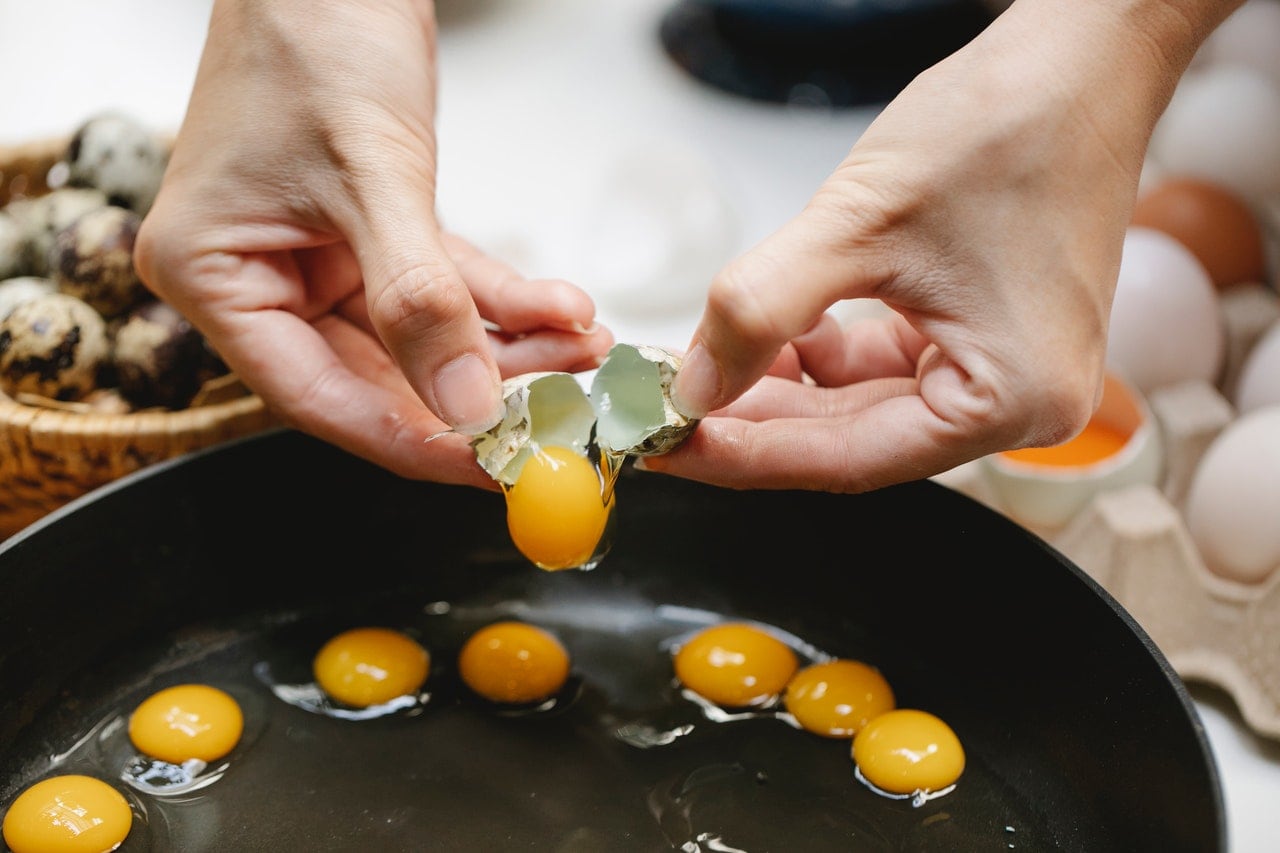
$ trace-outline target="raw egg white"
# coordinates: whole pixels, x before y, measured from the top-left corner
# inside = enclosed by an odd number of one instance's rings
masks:
[[[1126,231],[1121,262],[1110,318],[1107,348],[1107,367],[1128,379],[1143,394],[1189,379],[1216,383],[1225,361],[1226,333],[1218,292],[1205,268],[1189,249],[1166,233],[1148,227],[1130,226]]]
[[[708,701],[727,708],[740,708],[760,706],[776,699],[798,669],[799,661],[794,651],[785,643],[762,629],[747,623],[723,623],[703,629],[678,647],[674,656],[675,673],[680,683]]]
[[[72,774],[52,777],[36,783],[25,790],[14,800],[3,819],[3,835],[5,842],[14,853],[104,853],[117,849],[129,834],[132,824],[132,812],[125,797],[109,784],[90,776]]]
[[[550,446],[538,449],[524,465],[514,484],[505,490],[508,530],[514,545],[534,564],[546,570],[580,568],[591,564],[602,546],[611,513],[615,504],[613,491],[597,467],[584,453],[567,447]]]
[[[1210,571],[1222,577],[1244,583],[1258,583],[1267,580],[1280,565],[1280,467],[1280,405],[1271,405],[1245,413],[1229,424],[1209,445],[1192,475],[1183,511],[1189,533]]]
[[[1264,231],[1260,220],[1246,200],[1230,189],[1199,178],[1167,178],[1160,181],[1137,200],[1131,224],[1156,229],[1172,236],[1189,249],[1204,266],[1216,287],[1221,288],[1240,283],[1265,281],[1267,261]]]
[[[235,699],[220,689],[204,684],[181,684],[161,690],[141,702],[131,714],[128,729],[130,738],[135,747],[144,754],[172,764],[181,764],[192,759],[210,762],[227,755],[240,740],[244,724],[243,712]]]
[[[919,792],[938,792],[956,783],[965,768],[965,753],[957,735],[942,719],[925,711],[910,709],[895,709],[875,717],[853,738],[852,755],[858,769],[864,778],[878,789],[893,794],[907,795]]]
[[[891,686],[878,669],[857,660],[838,659],[828,662],[813,664],[802,669],[791,678],[783,693],[784,704],[787,710],[805,730],[824,736],[836,738],[853,737],[872,719],[895,707],[895,699]]]
[[[418,690],[427,680],[431,656],[418,642],[402,632],[380,627],[363,627],[348,630],[335,636],[325,643],[313,659],[313,671],[317,684],[333,699],[351,707],[362,708],[385,703]]]
[[[570,669],[570,658],[566,649],[553,634],[537,626],[516,621],[503,621],[486,626],[470,636],[460,651],[458,663],[461,679],[476,693],[493,702],[504,704],[527,704],[545,700],[560,691],[567,680]]]

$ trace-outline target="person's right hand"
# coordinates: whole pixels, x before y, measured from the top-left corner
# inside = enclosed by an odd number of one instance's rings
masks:
[[[595,324],[594,305],[585,292],[561,280],[529,281],[458,237],[442,233],[435,211],[435,21],[429,0],[217,0],[188,109],[157,200],[144,220],[134,256],[145,283],[198,327],[226,362],[285,422],[406,476],[495,487],[476,463],[466,436],[491,426],[501,415],[500,376],[536,370],[577,370],[595,366],[612,343],[611,333]]]

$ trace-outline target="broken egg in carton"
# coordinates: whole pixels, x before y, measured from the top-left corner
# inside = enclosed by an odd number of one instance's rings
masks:
[[[697,422],[676,410],[669,391],[680,366],[680,355],[658,346],[615,344],[586,386],[587,376],[556,372],[534,372],[511,377],[504,381],[505,415],[497,425],[470,440],[480,466],[502,487],[506,498],[508,530],[516,547],[534,564],[546,570],[595,568],[611,547],[615,481],[627,457],[656,455],[672,450],[691,434]]]
[[[1280,503],[1280,400],[1244,407],[1240,377],[1263,374],[1280,383],[1280,359],[1270,363],[1262,343],[1280,331],[1280,294],[1270,284],[1254,283],[1233,286],[1220,294],[1229,354],[1217,381],[1189,378],[1149,390],[1144,396],[1159,428],[1164,463],[1155,481],[1120,483],[1096,492],[1076,514],[1047,523],[1026,517],[1012,494],[993,488],[989,465],[978,459],[934,479],[979,500],[1039,535],[1106,589],[1144,630],[1182,679],[1216,686],[1232,696],[1246,725],[1261,736],[1280,740],[1280,539],[1273,520]]]

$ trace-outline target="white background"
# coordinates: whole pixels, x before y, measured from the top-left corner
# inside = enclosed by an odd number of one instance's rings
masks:
[[[683,347],[696,320],[706,280],[718,265],[795,214],[873,116],[872,109],[826,113],[768,106],[720,94],[691,81],[663,55],[654,33],[666,0],[441,0],[440,207],[447,225],[514,262],[528,274],[568,277],[592,291],[602,316],[621,340]],[[0,145],[69,133],[82,119],[105,108],[123,108],[160,129],[178,128],[204,37],[211,0],[0,0]],[[1194,684],[1191,688],[1222,774],[1233,853],[1269,853],[1280,848],[1280,743],[1259,737],[1246,728],[1228,696]],[[1150,796],[1160,797],[1161,779],[1151,779]]]

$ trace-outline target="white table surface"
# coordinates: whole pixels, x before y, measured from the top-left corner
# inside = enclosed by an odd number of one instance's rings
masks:
[[[767,106],[720,94],[689,80],[661,51],[654,32],[666,0],[441,0],[440,209],[450,227],[511,260],[528,274],[569,277],[592,290],[603,318],[623,340],[683,347],[696,319],[706,279],[718,265],[795,214],[873,116],[871,109],[826,114]],[[68,133],[84,118],[105,108],[121,108],[162,129],[178,127],[203,41],[211,0],[0,0],[0,145]],[[1245,726],[1228,696],[1212,688],[1190,686],[1215,755],[1224,788],[1232,853],[1270,853],[1280,848],[1280,743],[1257,736]],[[1160,780],[1152,780],[1152,796],[1159,796]]]

